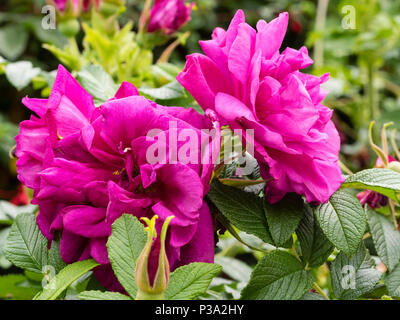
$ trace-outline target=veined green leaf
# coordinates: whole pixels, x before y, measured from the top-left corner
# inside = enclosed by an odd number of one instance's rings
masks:
[[[8,236],[6,244],[3,250],[5,257],[15,265],[19,267],[33,272],[42,273],[43,266],[47,265],[48,263],[47,241],[40,231],[36,223],[36,215],[29,213],[25,213],[17,216]]]
[[[374,212],[367,204],[365,208],[368,220],[370,231],[374,245],[379,256],[382,260],[389,270],[393,270],[400,261],[400,232],[394,229],[393,223],[387,218],[378,213]]]
[[[166,300],[192,300],[205,292],[213,279],[217,274],[221,272],[222,268],[221,266],[215,264],[205,263],[191,263],[191,264],[180,267],[173,272],[170,277],[170,282],[165,294]]]
[[[273,240],[268,228],[267,220],[264,213],[263,203],[263,199],[251,193],[246,192],[236,188],[224,185],[217,181],[212,183],[208,196],[223,215],[225,217],[236,227],[240,230],[258,237],[265,242],[273,244]]]
[[[346,300],[356,299],[361,296],[373,290],[383,274],[375,268],[375,263],[368,251],[362,243],[356,253],[351,258],[341,251],[330,266],[332,281],[332,287],[336,298]]]
[[[44,288],[42,292],[35,296],[34,300],[54,300],[70,286],[74,281],[78,279],[86,273],[94,268],[99,265],[94,259],[88,259],[90,260],[79,261],[74,263],[67,266],[62,270],[52,279],[49,282]]]
[[[350,255],[356,252],[364,234],[366,227],[366,217],[363,209],[358,199],[354,196],[344,191],[339,190],[331,196],[328,203],[319,205],[314,211],[320,226],[327,238],[339,249]]]
[[[303,216],[304,208],[304,202],[300,196],[296,194],[291,193],[286,195],[281,201],[272,205],[264,201],[264,205],[265,213],[270,232],[274,241],[278,246],[282,246],[286,242],[288,241],[296,229],[300,222]]]
[[[292,255],[286,252],[277,250],[265,255],[256,266],[252,274],[248,285],[242,290],[242,299],[249,300],[296,300],[301,298],[312,287],[314,280],[310,272],[305,270],[303,265]]]

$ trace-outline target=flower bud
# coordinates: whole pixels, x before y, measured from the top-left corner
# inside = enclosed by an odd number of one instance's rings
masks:
[[[163,34],[170,35],[176,31],[186,23],[190,20],[191,11],[195,3],[185,4],[185,0],[155,0],[154,6],[152,8],[150,12],[150,16],[148,26],[148,32],[155,32],[160,30]]]
[[[148,262],[154,239],[158,236],[155,227],[156,220],[159,216],[154,215],[151,220],[147,218],[141,218],[147,225],[146,231],[148,232],[147,242],[136,263],[135,272],[135,279],[137,284],[138,292],[135,300],[164,300],[164,293],[168,286],[170,273],[168,258],[166,254],[165,241],[168,227],[171,220],[175,216],[169,216],[165,221],[161,230],[160,243],[160,249],[158,263],[158,267],[152,285],[150,282],[148,271]]]

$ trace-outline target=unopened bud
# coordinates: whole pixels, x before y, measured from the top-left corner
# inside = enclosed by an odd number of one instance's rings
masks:
[[[151,218],[153,219],[143,218],[142,219],[147,225],[146,231],[148,232],[147,242],[136,263],[135,272],[135,278],[138,290],[136,300],[164,300],[164,293],[168,287],[170,274],[168,259],[166,254],[165,241],[168,227],[171,220],[175,216],[169,216],[165,221],[162,228],[160,238],[160,249],[158,261],[158,266],[153,283],[151,286],[148,271],[148,262],[153,242],[157,235],[155,227],[156,220],[159,216],[155,215]]]

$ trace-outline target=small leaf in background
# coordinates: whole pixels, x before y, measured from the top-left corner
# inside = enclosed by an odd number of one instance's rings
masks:
[[[11,63],[7,64],[5,68],[5,73],[8,80],[13,86],[20,90],[28,86],[32,79],[40,73],[40,68],[35,68],[30,61],[17,61],[19,62]]]
[[[251,193],[246,192],[236,188],[227,186],[219,182],[216,181],[212,183],[208,196],[214,204],[221,212],[234,226],[247,233],[255,235],[267,243],[273,243],[272,237],[268,229],[268,226],[263,207],[263,199]]]
[[[300,196],[294,193],[290,193],[285,196],[282,200],[277,203],[272,205],[264,201],[265,213],[270,232],[274,241],[279,247],[289,240],[299,224],[303,216],[303,210],[304,202]]]
[[[301,298],[312,286],[314,281],[313,277],[309,271],[304,270],[304,266],[292,255],[284,251],[277,250],[265,255],[256,266],[252,274],[248,285],[242,290],[242,299],[249,300],[296,300]]]
[[[366,217],[363,209],[358,199],[354,196],[346,192],[339,190],[331,196],[328,203],[322,204],[315,208],[315,214],[318,220],[319,224],[325,235],[330,241],[333,244],[339,249],[350,255],[356,252],[364,234],[366,227]]]
[[[169,83],[159,88],[140,88],[139,91],[144,94],[151,97],[152,98],[158,100],[166,100],[177,99],[183,97],[185,94],[184,88],[175,80],[175,81]]]
[[[371,169],[367,169],[356,173],[347,177],[345,182],[342,184],[341,188],[345,188],[366,189],[375,191],[384,195],[392,199],[397,202],[398,200],[398,195],[400,192],[400,173],[394,171],[389,169],[379,168],[375,168]]]
[[[28,33],[22,25],[16,24],[11,24],[4,27],[0,28],[0,53],[8,59],[13,60],[17,59],[25,50],[27,45],[28,39]]]
[[[332,286],[335,297],[338,299],[348,300],[355,299],[373,290],[382,276],[382,273],[376,269],[375,263],[368,251],[362,243],[356,253],[351,258],[343,252],[340,252],[330,266],[332,282]]]
[[[209,286],[212,280],[217,274],[221,272],[222,267],[216,264],[204,263],[193,263],[177,268],[170,276],[170,282],[165,294],[166,300],[190,300],[194,299],[205,292]]]
[[[325,236],[322,231],[319,225],[311,207],[307,203],[304,206],[304,216],[299,225],[296,231],[297,236],[300,243],[302,258],[309,264],[309,267],[316,267],[324,263],[335,248]]]
[[[115,274],[121,284],[132,297],[136,297],[137,289],[134,276],[135,264],[147,241],[147,234],[142,223],[135,217],[128,214],[124,214],[112,224],[112,233],[107,243],[108,255]]]
[[[101,66],[97,65],[89,65],[81,70],[78,74],[77,79],[87,92],[91,94],[95,99],[95,105],[100,104],[106,101],[114,96],[118,88],[109,74],[105,72]]]
[[[44,266],[48,265],[47,239],[41,233],[36,223],[36,215],[29,213],[25,213],[17,216],[15,221],[10,230],[4,250],[5,257],[16,266],[33,272],[41,273]]]
[[[389,295],[392,297],[400,298],[400,264],[397,264],[396,268],[386,277],[385,282]]]
[[[62,270],[52,279],[49,282],[43,289],[43,291],[33,298],[35,300],[54,300],[64,292],[73,282],[81,277],[86,273],[94,268],[99,265],[94,259],[88,259],[90,260],[79,261],[74,263],[67,266]]]
[[[379,256],[390,271],[394,269],[398,265],[400,261],[400,232],[394,229],[393,223],[387,218],[378,213],[374,212],[367,204],[365,208],[368,220],[370,231],[375,248]]]
[[[131,300],[133,299],[129,297],[120,293],[114,292],[106,292],[98,291],[92,290],[94,291],[87,291],[81,292],[78,296],[79,299],[86,300]]]
[[[37,294],[40,289],[31,287],[21,286],[27,280],[25,276],[21,274],[9,274],[4,276],[0,276],[0,299],[21,300],[30,300]]]

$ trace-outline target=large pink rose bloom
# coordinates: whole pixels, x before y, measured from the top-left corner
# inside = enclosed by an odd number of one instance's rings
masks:
[[[113,98],[96,109],[92,98],[61,65],[49,99],[36,99],[24,98],[23,103],[37,115],[21,123],[20,134],[16,137],[17,145],[16,153],[19,180],[34,191],[33,203],[39,204],[38,225],[43,234],[51,241],[56,231],[62,232],[60,248],[62,258],[67,264],[92,257],[103,266],[94,272],[102,284],[113,290],[122,290],[111,270],[107,255],[106,242],[111,233],[111,224],[124,213],[151,218],[154,214],[158,215],[158,231],[167,217],[171,215],[175,216],[171,223],[167,240],[167,254],[172,269],[194,261],[212,262],[214,254],[213,226],[210,211],[203,199],[208,190],[213,167],[210,161],[203,160],[203,164],[198,164],[200,159],[187,164],[178,161],[174,164],[168,159],[164,162],[147,161],[146,151],[156,142],[165,147],[167,157],[173,154],[169,141],[169,134],[179,135],[182,130],[192,131],[199,144],[206,145],[211,141],[209,134],[201,133],[199,129],[217,127],[216,122],[192,110],[174,107],[162,107],[138,95],[137,91],[130,83],[124,83]],[[152,139],[146,136],[153,128],[164,134],[164,140],[157,136]],[[154,270],[158,265],[157,245],[149,266]],[[203,157],[212,157],[213,149]],[[182,145],[186,142],[178,142],[177,151]]]
[[[264,179],[273,179],[267,185],[266,195],[271,203],[277,202],[288,192],[295,192],[305,196],[308,202],[326,202],[339,187],[343,179],[338,163],[338,154],[340,146],[339,134],[331,120],[332,110],[320,104],[326,94],[319,86],[328,80],[328,74],[318,77],[298,71],[312,64],[305,47],[298,50],[287,48],[281,53],[279,52],[288,24],[288,13],[283,13],[269,23],[259,20],[256,30],[246,23],[243,11],[238,10],[227,31],[217,27],[213,32],[212,40],[199,42],[205,54],[193,54],[188,56],[186,66],[177,79],[194,97],[203,109],[213,108],[222,121],[233,129],[254,129],[255,156],[260,165],[261,173]],[[244,140],[250,141],[249,137],[243,132]]]

